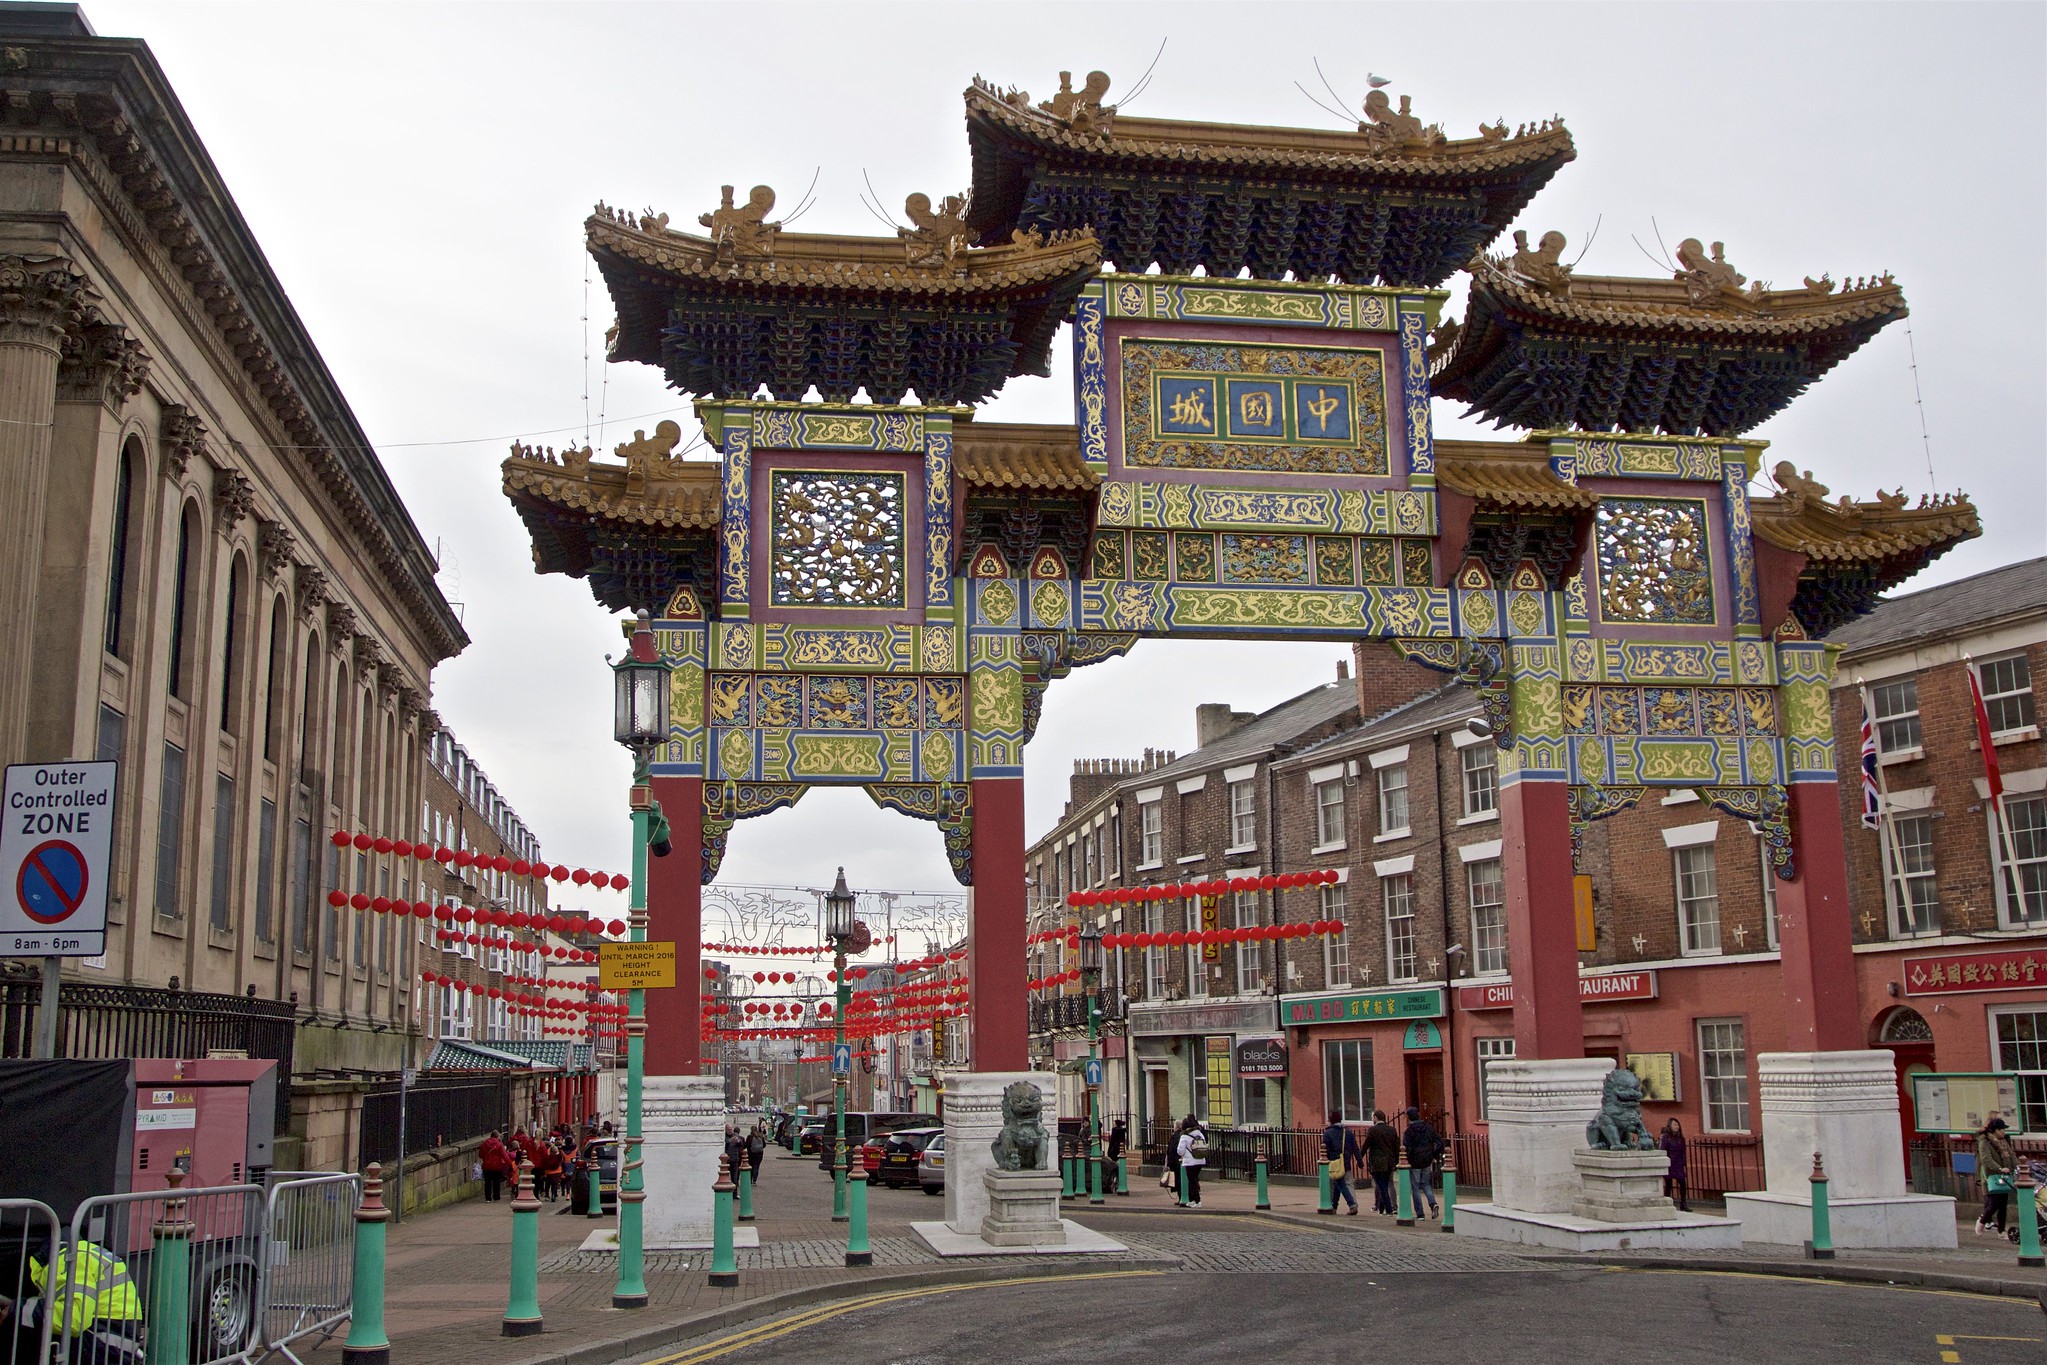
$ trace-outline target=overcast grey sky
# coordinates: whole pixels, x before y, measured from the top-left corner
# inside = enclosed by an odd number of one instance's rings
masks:
[[[772,184],[787,211],[818,176],[805,232],[881,232],[858,198],[865,171],[895,217],[907,193],[958,191],[970,174],[959,93],[974,75],[1049,95],[1061,69],[1108,71],[1122,96],[1169,40],[1134,116],[1339,127],[1294,87],[1323,90],[1314,58],[1354,111],[1372,71],[1452,134],[1563,114],[1580,150],[1519,222],[1567,233],[1582,273],[1661,274],[1636,244],[1722,239],[1735,266],[1766,282],[1896,272],[1912,307],[1911,335],[1895,324],[1757,434],[1839,492],[1969,488],[1983,507],[1986,535],[1933,566],[1922,586],[2044,552],[2043,381],[2047,366],[2042,5],[927,4],[923,5],[192,5],[92,2],[86,11],[101,34],[147,39],[427,539],[475,643],[435,675],[435,704],[558,861],[617,867],[625,862],[627,756],[610,742],[607,654],[620,636],[581,582],[532,573],[527,535],[499,492],[498,467],[512,435],[609,447],[688,405],[650,367],[601,365],[609,305],[581,249],[581,222],[597,199],[693,222],[725,185]],[[1028,764],[1032,834],[1056,819],[1073,759],[1191,746],[1193,706],[1209,700],[1260,710],[1331,677],[1341,646],[1150,644],[1052,688]],[[796,809],[735,830],[724,880],[818,886],[843,862],[855,886],[940,889],[952,885],[935,827],[876,812],[861,794],[818,791]],[[1000,420],[1071,421],[1064,342],[1053,378],[1015,381],[986,411]],[[1489,433],[1438,402],[1439,434]],[[1930,483],[1910,360],[1915,345],[1932,465]]]

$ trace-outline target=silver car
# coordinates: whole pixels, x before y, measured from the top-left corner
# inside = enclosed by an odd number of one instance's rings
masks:
[[[937,1195],[943,1193],[945,1181],[944,1174],[946,1137],[941,1131],[925,1144],[920,1155],[918,1166],[918,1177],[919,1185],[927,1195]]]

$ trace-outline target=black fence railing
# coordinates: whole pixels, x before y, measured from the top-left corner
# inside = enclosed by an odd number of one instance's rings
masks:
[[[1258,1152],[1266,1152],[1268,1175],[1313,1177],[1320,1151],[1320,1131],[1279,1128],[1226,1128],[1211,1126],[1206,1128],[1210,1150],[1205,1165],[1211,1179],[1253,1179]],[[1145,1165],[1162,1166],[1178,1136],[1178,1124],[1156,1121],[1144,1123],[1139,1144]]]
[[[1915,1193],[1951,1196],[1965,1209],[1979,1207],[1984,1197],[1980,1171],[1971,1170],[1958,1172],[1955,1168],[1955,1156],[1966,1155],[1965,1166],[1974,1167],[1975,1141],[1974,1135],[1953,1135],[1925,1134],[1913,1137],[1909,1146],[1908,1188]],[[2047,1140],[2036,1138],[2015,1139],[2014,1145],[2021,1156],[2029,1160],[2047,1161]]]
[[[1087,1026],[1087,997],[1083,994],[1072,994],[1031,1002],[1028,1008],[1028,1030],[1034,1034],[1065,1028],[1084,1030]],[[1101,1020],[1104,1024],[1122,1018],[1127,1004],[1119,992],[1105,990],[1099,997]]]
[[[403,1098],[405,1121],[405,1151],[409,1154],[486,1135],[494,1129],[511,1129],[513,1112],[513,1083],[509,1077],[433,1077],[415,1082]],[[360,1132],[359,1169],[371,1162],[393,1163],[398,1158],[401,1102],[399,1081],[393,1079],[379,1082],[364,1097]]]
[[[65,982],[60,989],[56,1056],[77,1059],[146,1058],[201,1059],[214,1051],[242,1051],[250,1058],[277,1061],[276,1132],[287,1131],[291,1114],[291,1075],[296,1023],[292,1004],[243,996],[108,984]],[[41,985],[39,979],[12,979],[0,983],[0,1056],[14,1058],[31,1056]]]

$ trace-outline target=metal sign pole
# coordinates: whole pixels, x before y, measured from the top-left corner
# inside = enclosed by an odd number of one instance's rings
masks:
[[[403,1223],[405,1166],[407,1154],[409,1088],[415,1073],[409,1066],[401,1069],[401,1076],[398,1151],[395,1173],[392,1213],[393,1221]]]
[[[42,958],[41,987],[35,1030],[33,1057],[42,1060],[55,1059],[58,1028],[61,956],[46,956]]]

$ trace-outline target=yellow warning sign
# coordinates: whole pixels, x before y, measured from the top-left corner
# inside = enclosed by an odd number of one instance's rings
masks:
[[[673,987],[676,983],[676,945],[672,942],[645,942],[641,943],[604,943],[599,948],[599,986],[603,989],[640,989]]]

